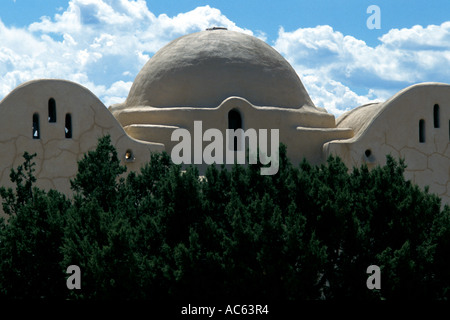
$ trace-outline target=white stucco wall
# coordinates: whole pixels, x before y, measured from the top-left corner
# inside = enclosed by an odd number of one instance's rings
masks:
[[[9,176],[11,169],[23,163],[23,152],[37,153],[36,168],[37,186],[46,189],[56,189],[70,195],[70,180],[77,173],[77,162],[86,152],[95,148],[98,138],[106,134],[110,135],[120,157],[129,170],[138,170],[143,164],[148,162],[152,151],[170,151],[177,142],[170,141],[172,131],[177,128],[186,128],[193,134],[194,121],[203,120],[203,132],[209,128],[215,128],[224,132],[228,128],[227,117],[229,110],[238,110],[242,118],[243,129],[280,129],[280,141],[288,145],[288,155],[295,164],[305,158],[314,163],[321,163],[332,153],[340,156],[349,167],[367,163],[369,167],[385,164],[385,155],[390,154],[397,158],[405,158],[407,166],[406,178],[423,187],[429,185],[430,191],[439,194],[445,203],[450,203],[450,85],[433,83],[419,84],[403,90],[384,103],[375,104],[359,107],[341,116],[335,125],[335,117],[325,112],[317,112],[313,110],[255,106],[243,98],[230,97],[215,108],[162,108],[140,107],[117,109],[112,112],[118,119],[87,89],[77,84],[61,80],[36,80],[21,85],[0,102],[0,185],[12,186]],[[40,124],[40,139],[33,139],[32,128],[33,114],[39,114]],[[48,108],[49,98],[56,101],[56,122],[48,123]],[[70,114],[72,118],[72,139],[65,138],[65,114]],[[425,142],[419,142],[419,122],[422,118],[425,122]],[[434,105],[439,105],[439,128],[434,127]],[[125,162],[125,154],[129,149],[135,157],[133,162]]]
[[[13,186],[9,177],[11,168],[15,168],[24,162],[23,152],[35,153],[37,186],[46,189],[56,189],[66,194],[70,194],[70,180],[77,172],[77,163],[87,151],[95,149],[99,137],[109,134],[113,144],[117,149],[119,157],[129,170],[137,170],[142,164],[149,161],[151,151],[162,151],[165,147],[161,144],[138,141],[129,137],[117,121],[98,98],[85,88],[77,84],[61,80],[38,80],[25,83],[14,90],[0,102],[0,185],[8,187]],[[32,130],[33,114],[39,114],[40,130],[40,139],[34,139]],[[48,105],[51,98],[55,100],[56,106],[56,122],[50,123],[48,119],[49,114]],[[70,113],[72,120],[72,139],[65,138],[65,115]],[[132,162],[126,162],[124,158],[125,154],[129,149],[136,159]]]
[[[163,143],[169,153],[179,141],[171,142],[171,133],[178,128],[185,128],[193,135],[195,121],[203,121],[203,132],[211,128],[219,129],[224,137],[228,124],[228,113],[232,110],[237,110],[241,116],[243,130],[256,129],[279,130],[279,141],[287,145],[288,157],[297,165],[304,157],[312,163],[317,164],[323,161],[322,147],[325,142],[338,139],[347,139],[353,136],[353,130],[348,128],[336,128],[334,115],[306,108],[293,109],[276,107],[267,107],[255,106],[245,99],[238,97],[229,97],[215,108],[184,107],[174,108],[164,108],[138,107],[121,109],[117,108],[111,108],[113,114],[124,127],[126,132],[131,136],[137,139],[147,141],[157,141]],[[204,142],[203,148],[210,143]],[[205,167],[200,165],[201,171]]]
[[[355,109],[341,116],[337,121],[339,127],[350,127],[354,129],[355,135],[352,139],[341,141],[332,141],[324,145],[324,153],[327,155],[332,153],[340,156],[348,166],[359,166],[366,162],[369,168],[378,165],[385,165],[387,153],[397,158],[404,158],[407,166],[405,174],[406,178],[422,187],[428,185],[431,192],[438,194],[442,198],[444,203],[450,203],[450,85],[438,83],[422,83],[407,88],[401,91],[384,103],[365,106]],[[425,142],[419,142],[419,123],[420,119],[424,120],[425,126],[424,130]],[[439,105],[439,128],[435,128],[434,121],[434,105]],[[370,150],[370,156],[366,155],[366,150]]]

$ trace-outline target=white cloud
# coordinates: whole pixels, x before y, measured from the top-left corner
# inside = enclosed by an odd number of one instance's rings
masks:
[[[25,30],[5,26],[0,19],[0,100],[22,82],[39,78],[60,78],[75,81],[87,87],[107,104],[125,100],[130,86],[125,80],[131,80],[154,53],[170,41],[187,33],[199,31],[214,26],[224,26],[231,30],[236,30],[252,34],[252,31],[240,28],[217,9],[205,6],[171,17],[164,14],[156,16],[149,10],[144,0],[71,0],[65,10],[58,10],[53,17],[44,16],[37,22],[31,23]]]
[[[0,99],[24,81],[40,78],[60,78],[75,81],[89,88],[107,105],[124,101],[134,78],[142,67],[155,52],[170,41],[182,35],[215,26],[220,26],[254,35],[267,42],[267,36],[262,30],[253,31],[241,28],[215,8],[204,6],[170,17],[165,14],[157,16],[149,10],[145,0],[70,0],[66,9],[58,10],[50,17],[44,17],[22,29],[6,26],[0,21]],[[336,31],[329,26],[318,26],[314,28],[302,28],[289,32],[281,28],[274,46],[295,68],[316,105],[320,106],[337,115],[353,107],[375,100],[384,101],[399,90],[415,82],[430,81],[449,82],[450,58],[450,21],[438,26],[417,26],[407,29],[392,29],[380,38],[380,44],[375,47],[369,46],[363,41]]]
[[[355,106],[362,105],[370,102],[374,98],[376,98],[374,90],[369,90],[367,96],[362,96],[358,95],[349,88],[341,83],[337,81],[330,79],[325,76],[320,77],[310,74],[302,78],[303,82],[314,102],[318,106],[326,108],[327,111],[336,115],[339,115]]]
[[[417,82],[435,81],[440,82],[450,82],[450,22],[446,22],[439,26],[429,26],[425,28],[417,25],[410,29],[391,30],[380,38],[380,44],[375,47],[368,46],[365,42],[334,30],[329,26],[318,26],[314,28],[301,28],[291,32],[287,32],[280,28],[278,38],[275,43],[275,48],[289,60],[299,74],[315,103],[338,115],[347,110],[362,104],[374,101],[384,101],[400,89]]]
[[[126,82],[122,81],[118,81],[114,83],[113,83],[109,89],[105,90],[106,91],[102,94],[103,98],[103,102],[108,106],[118,103],[121,103],[125,101],[124,97],[127,97],[129,91],[132,85],[132,81]]]
[[[419,25],[413,26],[412,28],[396,29],[392,29],[386,34],[382,36],[380,40],[387,46],[388,46],[406,49],[426,49],[427,47],[433,49],[440,49],[448,50],[450,39],[450,22],[443,22],[440,26],[434,25],[430,25],[425,28]]]

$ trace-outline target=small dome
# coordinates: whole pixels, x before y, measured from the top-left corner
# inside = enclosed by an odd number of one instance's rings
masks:
[[[149,60],[137,76],[132,86],[128,97],[123,107],[148,106],[155,107],[217,107],[222,101],[231,96],[238,96],[246,99],[256,106],[274,106],[290,108],[299,108],[305,105],[315,107],[295,71],[287,61],[274,49],[264,42],[252,36],[220,28],[213,28],[208,30],[191,34],[175,39],[160,50]]]

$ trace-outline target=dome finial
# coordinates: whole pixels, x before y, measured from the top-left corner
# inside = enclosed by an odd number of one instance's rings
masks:
[[[217,26],[210,28],[205,29],[208,31],[217,30],[229,30],[225,27],[215,27]]]

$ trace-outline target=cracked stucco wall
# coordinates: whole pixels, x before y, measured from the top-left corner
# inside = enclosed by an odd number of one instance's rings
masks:
[[[136,170],[149,161],[151,152],[165,150],[164,144],[141,141],[131,138],[107,108],[87,89],[77,84],[61,80],[39,80],[26,83],[18,87],[0,102],[0,186],[13,187],[9,177],[11,169],[23,163],[23,152],[35,153],[37,186],[47,190],[56,189],[68,195],[71,193],[69,180],[77,173],[77,163],[87,151],[94,149],[99,137],[109,134],[123,163],[127,166],[128,171]],[[397,158],[405,158],[407,166],[405,177],[422,187],[428,185],[431,192],[439,194],[445,203],[450,203],[450,86],[442,84],[419,84],[403,90],[384,103],[370,105],[354,109],[337,120],[337,130],[353,130],[354,136],[349,139],[334,140],[323,144],[324,160],[331,153],[339,155],[349,167],[356,166],[366,163],[369,168],[385,164],[386,154],[390,154]],[[48,104],[50,97],[56,101],[56,123],[48,122]],[[33,139],[32,118],[35,113],[39,114],[40,124],[40,139]],[[72,138],[65,139],[65,114],[72,114]],[[419,122],[422,118],[425,122],[425,142],[419,142]],[[435,104],[439,105],[439,128],[435,128],[433,109]],[[133,153],[134,161],[130,162],[125,161],[125,154],[128,150]]]
[[[36,185],[46,190],[55,189],[67,195],[71,194],[70,185],[70,178],[74,177],[78,169],[77,162],[90,150],[96,149],[98,138],[107,134],[111,136],[112,143],[116,148],[123,164],[127,165],[128,171],[137,170],[145,163],[149,161],[151,152],[164,150],[164,145],[156,143],[139,141],[129,137],[125,132],[122,127],[102,103],[87,89],[77,84],[61,80],[39,80],[22,84],[0,102],[0,186],[13,187],[9,177],[11,169],[23,163],[23,155],[25,151],[38,154],[34,159],[37,179]],[[56,101],[56,122],[52,123],[48,121],[49,111],[48,106],[50,97]],[[70,114],[72,119],[72,138],[65,138],[65,114]],[[33,139],[33,114],[39,114],[40,139]],[[125,155],[126,151],[131,151],[135,161],[125,161]]]
[[[383,104],[375,104],[352,111],[342,116],[342,120],[338,119],[338,126],[343,125],[352,127],[356,133],[352,139],[347,140],[333,141],[324,145],[324,151],[327,155],[332,153],[340,156],[349,167],[359,166],[363,163],[367,164],[369,168],[386,163],[386,155],[390,154],[396,158],[404,158],[407,166],[405,173],[405,178],[422,187],[429,186],[430,192],[438,194],[442,199],[444,204],[450,204],[450,85],[435,83],[424,83],[409,87],[401,91]],[[424,128],[425,142],[419,142],[419,120],[424,120],[425,124]],[[439,127],[435,127],[434,105],[438,105]]]

